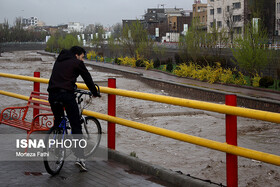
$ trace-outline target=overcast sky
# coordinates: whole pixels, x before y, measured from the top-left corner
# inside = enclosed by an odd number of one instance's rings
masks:
[[[54,25],[65,24],[69,22],[79,22],[85,24],[85,25],[99,23],[106,27],[117,23],[121,23],[123,19],[141,19],[147,9],[161,7],[160,4],[164,4],[164,8],[182,8],[185,10],[191,10],[194,0],[98,0],[100,1],[92,0],[0,0],[0,23],[4,23],[4,19],[8,20],[10,25],[13,25],[16,17],[20,17],[29,18],[33,16],[38,18],[41,21],[45,22],[46,25]],[[207,2],[207,0],[203,0],[203,4]]]

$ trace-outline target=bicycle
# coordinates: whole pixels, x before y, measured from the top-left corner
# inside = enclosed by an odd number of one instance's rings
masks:
[[[49,154],[43,157],[44,161],[45,168],[49,174],[54,175],[58,174],[62,168],[66,157],[66,147],[68,146],[62,144],[67,140],[70,140],[66,138],[70,136],[68,132],[72,129],[69,125],[69,121],[66,115],[64,114],[61,122],[58,127],[52,127],[48,132],[45,138],[45,145],[44,152]],[[85,140],[83,148],[85,159],[92,155],[97,149],[100,143],[101,137],[102,132],[100,122],[96,118],[82,115],[82,110],[90,103],[82,105],[84,100],[83,96],[88,95],[92,100],[91,92],[82,90],[76,90],[75,92],[77,101],[79,108],[81,119],[83,136],[83,140]],[[98,84],[97,86],[98,94],[100,94],[100,90]],[[63,143],[58,146],[58,142]],[[56,104],[62,105],[62,103],[58,103]]]

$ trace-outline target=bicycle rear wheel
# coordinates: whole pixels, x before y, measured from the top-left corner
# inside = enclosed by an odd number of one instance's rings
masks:
[[[92,117],[86,117],[83,123],[82,124],[82,130],[84,138],[87,142],[87,146],[84,149],[84,154],[85,158],[86,158],[92,155],[97,149],[100,143],[102,131],[101,130],[101,126],[99,122],[96,118]]]
[[[54,175],[58,174],[62,168],[64,162],[66,151],[66,150],[62,145],[62,147],[59,145],[53,143],[57,141],[60,142],[63,140],[65,134],[63,134],[63,129],[61,128],[56,128],[52,127],[48,132],[45,138],[45,145],[44,152],[49,154],[43,158],[44,160],[45,169],[46,169],[49,174]]]

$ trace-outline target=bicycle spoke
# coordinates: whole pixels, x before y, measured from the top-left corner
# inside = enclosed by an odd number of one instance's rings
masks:
[[[82,125],[82,129],[84,138],[87,142],[87,145],[85,149],[84,150],[85,157],[88,157],[94,153],[98,147],[101,139],[101,127],[99,121],[96,119],[91,117],[87,117],[85,122]]]
[[[58,129],[52,128],[48,133],[48,134],[45,139],[45,143],[46,147],[43,151],[49,153],[47,157],[46,155],[44,158],[44,164],[46,169],[48,173],[52,175],[56,175],[61,169],[64,163],[65,153],[66,150],[62,147],[52,143],[50,143],[59,140],[60,142],[63,137],[65,135],[61,133],[64,132],[60,129]]]

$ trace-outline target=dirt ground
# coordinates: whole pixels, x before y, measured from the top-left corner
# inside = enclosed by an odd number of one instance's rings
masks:
[[[129,154],[134,152],[138,158],[170,169],[174,171],[179,171],[186,174],[203,179],[210,180],[216,183],[226,185],[226,154],[221,152],[167,138],[118,125],[116,137],[116,150]],[[117,116],[123,118],[192,135],[209,139],[221,142],[225,142],[225,116],[221,114],[152,102],[117,96]],[[238,118],[238,145],[242,147],[248,148],[273,154],[280,155],[280,124],[266,122],[243,118]],[[40,55],[33,51],[20,51],[22,52],[2,53],[0,60],[0,72],[31,76],[35,70],[41,72],[41,77],[49,79],[54,59],[53,57]],[[280,167],[240,157],[238,159],[239,186],[276,186],[280,187]],[[117,88],[162,95],[170,95],[164,90],[157,90],[137,80],[128,79],[119,74],[114,74],[98,72],[90,67],[88,67],[95,82],[101,86],[106,86],[108,77],[115,77],[117,81]],[[34,83],[0,77],[0,82],[1,90],[8,91],[20,94],[29,95]],[[94,100],[93,105],[87,109],[107,114],[107,95],[102,93],[102,98]],[[0,110],[8,106],[23,105],[27,102],[12,98],[6,96],[0,95]],[[107,132],[106,122],[102,120],[102,126],[105,136]],[[47,85],[41,84],[41,91],[46,91]]]

